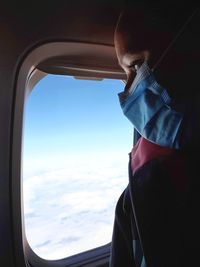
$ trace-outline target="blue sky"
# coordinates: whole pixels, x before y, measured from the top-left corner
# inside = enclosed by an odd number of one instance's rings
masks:
[[[130,123],[124,116],[120,107],[117,94],[123,90],[123,82],[109,79],[101,81],[96,81],[78,80],[71,77],[56,75],[48,75],[38,83],[32,92],[26,104],[25,119],[25,152],[27,157],[35,155],[40,156],[52,153],[56,154],[71,153],[77,152],[82,153],[96,150],[100,152],[108,150],[118,151],[125,148],[130,151],[132,143],[132,127]]]
[[[122,113],[117,94],[123,90],[123,85],[122,81],[111,80],[95,81],[77,80],[71,77],[56,75],[48,75],[37,84],[27,100],[25,109],[23,163],[23,187],[25,222],[25,229],[28,242],[34,251],[41,257],[47,259],[59,259],[79,253],[90,249],[104,245],[111,241],[115,207],[118,199],[128,182],[128,154],[132,147],[132,126]]]

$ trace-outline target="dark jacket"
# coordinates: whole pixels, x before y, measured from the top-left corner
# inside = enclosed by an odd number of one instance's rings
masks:
[[[194,161],[184,156],[176,151],[173,155],[161,157],[152,160],[146,163],[136,171],[133,176],[129,165],[129,185],[122,194],[117,204],[116,209],[111,251],[110,267],[147,267],[186,267],[200,266],[200,260],[198,256],[200,245],[198,244],[200,235],[199,230],[200,226],[198,216],[200,203],[199,182],[200,177],[193,167],[198,165]],[[145,258],[146,266],[144,263]]]

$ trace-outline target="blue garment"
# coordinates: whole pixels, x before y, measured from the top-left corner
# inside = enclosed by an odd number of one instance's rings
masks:
[[[125,116],[130,120],[138,132],[145,138],[152,142],[162,146],[179,149],[180,147],[180,133],[184,114],[173,109],[171,103],[171,99],[168,94],[165,88],[161,86],[156,82],[155,77],[151,70],[149,68],[146,62],[144,62],[139,69],[135,78],[130,88],[128,93],[123,92],[119,94],[120,103]]]

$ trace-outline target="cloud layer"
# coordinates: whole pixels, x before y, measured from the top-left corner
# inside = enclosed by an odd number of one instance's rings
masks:
[[[41,163],[39,169],[35,168],[32,172],[24,170],[24,180],[23,184],[24,198],[25,228],[27,239],[33,250],[41,257],[47,259],[59,259],[101,246],[111,241],[115,206],[118,198],[128,183],[127,168],[127,163],[128,159],[127,154],[115,153],[108,155],[101,155],[80,157],[75,161],[69,158],[65,158],[55,161],[63,164],[51,165],[49,161]]]

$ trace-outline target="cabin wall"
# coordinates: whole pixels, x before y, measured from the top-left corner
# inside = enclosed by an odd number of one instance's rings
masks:
[[[12,151],[13,129],[14,107],[16,91],[16,82],[20,66],[28,53],[38,45],[52,41],[57,41],[70,40],[77,41],[81,40],[87,42],[87,34],[90,38],[90,42],[113,45],[113,38],[114,24],[117,18],[117,12],[110,13],[111,9],[108,5],[108,12],[104,12],[104,16],[99,19],[103,20],[104,27],[100,29],[98,25],[94,26],[87,18],[91,15],[92,10],[87,5],[83,6],[81,10],[85,15],[79,16],[76,9],[77,5],[73,0],[74,6],[71,16],[77,15],[77,19],[71,26],[70,17],[65,16],[66,4],[67,1],[51,4],[41,6],[37,1],[29,2],[28,0],[26,4],[12,3],[12,5],[0,3],[0,96],[0,219],[0,235],[1,239],[0,246],[0,266],[10,267],[25,266],[25,262],[23,256],[23,250],[20,246],[16,248],[16,243],[13,225],[20,222],[20,213],[15,219],[15,213],[12,204],[15,200],[12,193],[13,187],[13,182],[11,177],[15,178],[15,174],[12,174]],[[105,26],[114,18],[113,25]],[[21,260],[16,259],[15,254]],[[70,30],[73,26],[73,31]],[[97,6],[98,9],[102,7]]]

